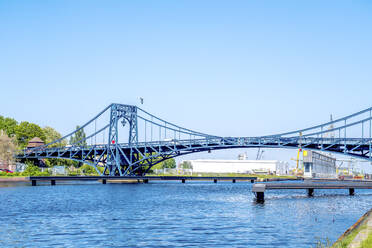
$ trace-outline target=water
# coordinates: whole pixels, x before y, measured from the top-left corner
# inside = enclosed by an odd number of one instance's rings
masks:
[[[0,188],[0,247],[181,247],[314,247],[316,240],[320,238],[335,241],[339,236],[371,207],[372,191],[364,190],[356,190],[356,196],[348,196],[347,190],[315,190],[315,197],[307,198],[305,190],[277,191],[267,191],[265,204],[255,204],[250,183],[240,182],[233,184],[229,182],[188,182],[184,184],[177,182],[163,182],[144,184],[111,184],[103,185],[97,183],[32,187],[27,185]]]

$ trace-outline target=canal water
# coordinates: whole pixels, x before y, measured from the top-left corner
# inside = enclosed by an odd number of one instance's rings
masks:
[[[347,190],[315,190],[315,197],[307,198],[305,190],[277,191],[267,191],[264,204],[256,204],[251,190],[252,184],[244,182],[220,182],[216,184],[212,182],[163,182],[144,184],[111,184],[103,185],[98,183],[68,184],[53,186],[48,185],[33,187],[21,184],[0,187],[0,247],[314,247],[317,239],[335,241],[339,236],[371,207],[372,199],[372,191],[364,190],[356,190],[355,196],[348,196]]]

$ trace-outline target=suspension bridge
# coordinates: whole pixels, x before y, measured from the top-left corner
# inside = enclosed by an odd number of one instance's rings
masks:
[[[235,148],[283,148],[317,150],[346,155],[372,161],[372,107],[357,113],[309,128],[273,135],[253,137],[223,137],[197,132],[171,123],[153,115],[136,106],[120,104],[111,104],[93,118],[79,128],[63,137],[48,144],[24,150],[16,156],[19,160],[53,158],[73,160],[93,166],[101,176],[143,176],[156,164],[168,159],[192,153]],[[79,140],[68,143],[70,139],[83,130],[88,134]],[[102,142],[96,141],[102,138]]]

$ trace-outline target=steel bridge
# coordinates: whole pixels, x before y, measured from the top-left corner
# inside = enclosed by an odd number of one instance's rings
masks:
[[[57,140],[39,147],[24,150],[16,156],[19,160],[49,158],[68,159],[88,164],[94,167],[100,175],[117,176],[140,176],[146,174],[155,164],[171,158],[197,152],[236,148],[301,148],[309,150],[317,150],[347,155],[372,161],[372,107],[359,112],[342,118],[309,128],[274,135],[254,137],[223,137],[211,135],[184,128],[161,119],[136,106],[120,104],[111,104],[89,121],[78,129]],[[72,142],[68,145],[68,141],[83,130],[88,134],[79,140]]]

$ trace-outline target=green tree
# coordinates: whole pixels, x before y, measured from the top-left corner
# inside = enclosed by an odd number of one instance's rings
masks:
[[[73,145],[79,146],[83,147],[87,145],[87,143],[85,139],[86,137],[86,133],[85,135],[84,129],[81,129],[74,134],[70,139],[70,144]],[[81,167],[83,164],[84,163],[73,161],[72,162],[73,166],[76,167]],[[77,131],[80,127],[81,126],[76,126],[76,129]]]
[[[67,167],[74,165],[78,165],[76,164],[78,163],[71,160],[64,159],[48,158],[50,159],[45,159],[45,163],[48,167],[52,167],[58,165],[59,165]],[[47,126],[43,128],[43,131],[46,137],[46,142],[47,144],[59,139],[63,136],[62,135],[54,129],[51,127]],[[50,147],[63,147],[67,145],[67,141],[66,140],[62,140],[62,141],[50,145]]]
[[[47,126],[43,128],[43,131],[45,135],[46,139],[45,141],[46,143],[47,144],[59,139],[62,137],[61,134],[51,127]],[[50,147],[57,147],[66,146],[67,144],[68,143],[64,140],[63,140],[59,142],[51,145]]]
[[[162,162],[163,164],[163,168],[176,168],[176,162],[174,158],[169,158],[171,159],[168,159]]]
[[[13,137],[16,133],[17,121],[11,118],[6,118],[2,116],[0,116],[0,130],[2,130],[6,132],[6,133],[9,137]]]
[[[83,164],[85,165],[81,166],[80,170],[85,174],[88,175],[96,175],[97,173],[97,172],[94,167],[91,166],[87,164]]]
[[[26,164],[27,166],[24,172],[21,173],[23,177],[24,176],[50,176],[50,172],[49,171],[41,172],[39,167],[35,165],[30,161],[26,161]]]
[[[49,167],[58,166],[65,166],[66,168],[72,166],[76,167],[79,166],[79,163],[75,161],[67,159],[53,158],[48,158],[44,160],[45,164]]]
[[[168,159],[157,164],[152,167],[152,169],[157,169],[172,168],[176,168],[176,162],[174,158],[169,158],[171,159]]]
[[[0,115],[0,130],[5,131],[5,127],[4,122],[5,118],[4,117]]]
[[[26,122],[21,122],[16,128],[15,132],[17,139],[17,141],[20,147],[23,148],[27,145],[29,140],[35,137],[39,137],[44,143],[46,141],[46,137],[41,127],[36,124],[27,122],[25,121]]]
[[[192,169],[193,168],[191,162],[189,161],[183,161],[180,165],[181,168],[186,169]]]
[[[86,135],[83,128],[82,130],[77,131],[70,139],[70,144],[74,144],[78,146],[86,146],[87,144],[86,139],[85,141]],[[81,126],[76,126],[76,130],[78,130],[80,127]]]

